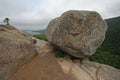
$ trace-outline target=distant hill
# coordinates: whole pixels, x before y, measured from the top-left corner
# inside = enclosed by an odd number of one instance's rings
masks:
[[[33,32],[37,32],[42,34],[46,31],[44,30],[33,30]]]
[[[106,37],[103,43],[97,50],[95,54],[90,57],[90,60],[101,63],[110,65],[115,67],[119,69],[120,69],[120,16],[118,17],[107,19],[106,20],[108,27],[108,29],[106,33]]]
[[[110,50],[110,52],[116,54],[120,54],[120,16],[118,17],[113,18],[109,19],[106,19],[108,27],[108,30],[107,31],[105,40],[102,46],[103,46],[104,49],[101,50]]]
[[[43,34],[45,30],[24,30],[22,31],[29,33],[27,34],[34,35]]]

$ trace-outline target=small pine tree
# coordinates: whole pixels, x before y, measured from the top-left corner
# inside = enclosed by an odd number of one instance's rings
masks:
[[[9,18],[5,18],[3,22],[7,24],[5,25],[9,25],[10,18],[9,20]]]

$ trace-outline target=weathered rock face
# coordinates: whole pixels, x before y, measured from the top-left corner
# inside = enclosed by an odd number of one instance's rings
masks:
[[[8,27],[4,26],[5,27],[0,26],[0,80],[4,80],[10,75],[13,73],[26,62],[30,60],[37,55],[37,51],[33,48],[35,47],[33,46],[31,37],[25,33],[18,30],[12,28],[12,30],[11,30],[9,25]]]
[[[76,63],[72,63],[74,62],[63,59],[60,59],[62,60],[58,60],[58,61],[62,68],[65,73],[73,75],[76,79],[77,80],[119,80],[120,78],[120,70],[119,70],[107,65],[97,63],[95,62],[85,61],[84,60],[82,64]]]
[[[70,10],[72,11],[65,12],[62,16],[55,19],[50,22],[46,30],[46,36],[49,42],[55,45],[61,49],[62,50],[74,56],[79,58],[83,58],[86,55],[92,55],[101,44],[104,40],[107,27],[107,25],[106,23],[97,12],[89,11],[82,11]]]
[[[55,51],[51,52],[51,47],[46,45],[47,44],[45,43],[50,44],[44,41],[45,42],[41,42],[41,40],[39,45],[39,40],[36,41],[38,42],[36,46],[38,47],[38,46],[44,50],[46,51],[42,51],[44,53],[41,53],[35,58],[30,62],[25,65],[21,68],[13,75],[7,80],[120,80],[120,70],[116,69],[113,67],[104,64],[96,63],[98,62],[84,61],[84,59],[81,65],[80,60],[76,59],[72,60],[68,57],[67,56],[63,58],[54,58],[56,57],[52,54],[50,53],[56,53],[54,52]],[[47,53],[48,51],[47,55],[45,52],[46,52],[47,49],[48,50]],[[42,46],[45,45],[45,47]]]

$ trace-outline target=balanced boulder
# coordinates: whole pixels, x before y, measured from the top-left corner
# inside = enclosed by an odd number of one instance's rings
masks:
[[[21,31],[20,31],[13,27],[7,25],[6,27],[5,25],[3,26],[0,25],[0,80],[5,80],[19,68],[26,62],[30,60],[37,55],[37,52],[35,48],[34,47],[31,36],[30,36],[27,34]]]
[[[84,56],[89,56],[95,53],[96,49],[101,45],[105,38],[105,34],[107,29],[107,25],[105,21],[101,18],[100,14],[94,11],[84,11],[70,10],[72,11],[68,11],[62,14],[61,17],[54,19],[50,22],[46,30],[45,34],[49,42],[51,43],[63,51],[64,51],[75,57],[82,58],[86,57]]]

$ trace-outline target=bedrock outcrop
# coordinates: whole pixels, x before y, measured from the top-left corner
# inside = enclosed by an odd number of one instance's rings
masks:
[[[30,36],[27,34],[23,32],[18,30],[12,26],[6,25],[0,25],[0,80],[5,80],[11,75],[19,68],[25,63],[30,60],[37,55],[37,52],[34,47],[33,44],[31,36]]]
[[[43,51],[40,51],[38,56],[33,59],[33,60],[26,64],[18,70],[15,74],[11,76],[8,80],[120,80],[120,70],[108,65],[102,64],[95,62],[82,60],[84,61],[82,62],[81,64],[79,59],[77,59],[71,60],[70,58],[66,56],[61,58],[56,58],[53,54],[57,53],[55,52],[57,51],[51,51],[52,45],[48,45],[49,43],[45,41],[44,42],[41,40],[36,39],[38,43],[36,45],[37,48],[43,49]]]
[[[81,64],[77,61],[74,62],[63,59],[59,59],[61,60],[58,60],[58,62],[61,66],[64,72],[67,74],[74,75],[72,76],[76,78],[76,80],[119,80],[120,78],[120,71],[119,69],[115,69],[115,68],[108,65],[102,64],[95,62],[87,61],[83,61],[83,63]]]

